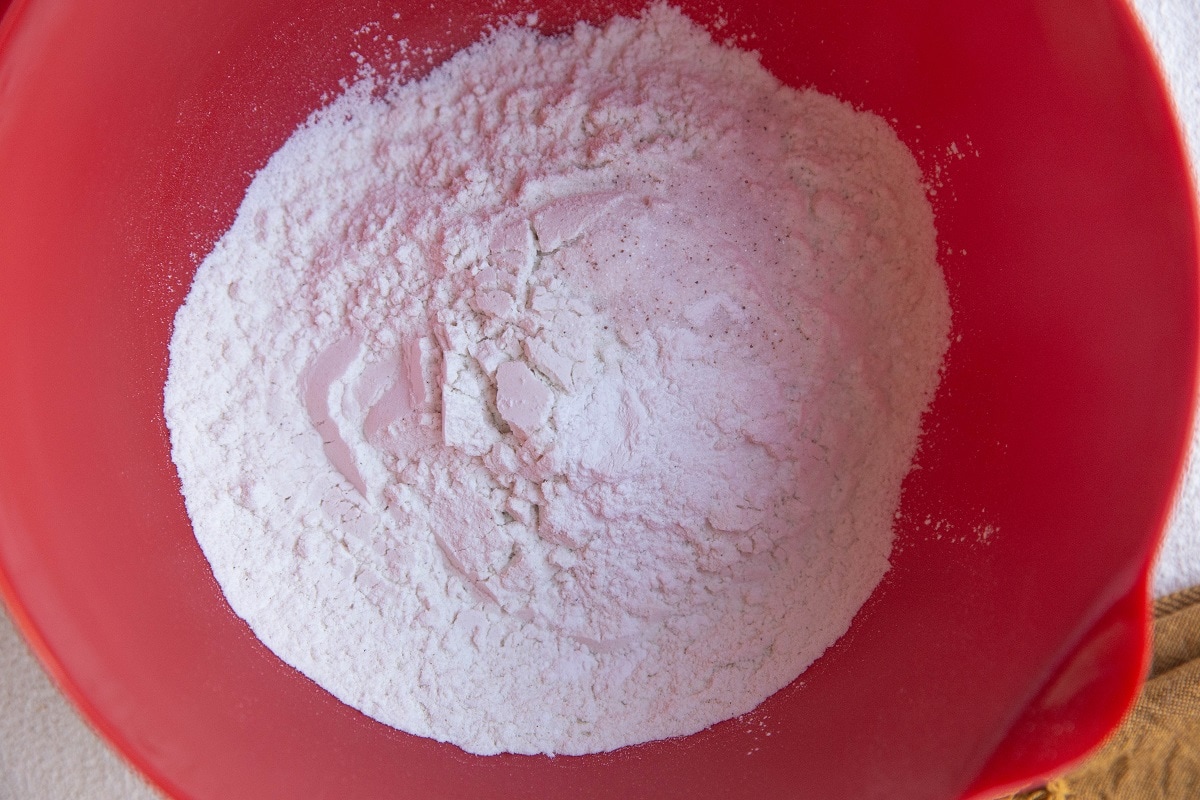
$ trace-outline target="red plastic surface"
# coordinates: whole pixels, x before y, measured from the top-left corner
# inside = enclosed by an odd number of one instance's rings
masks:
[[[935,185],[939,235],[955,313],[955,336],[917,470],[906,483],[894,568],[843,639],[794,684],[752,714],[689,737],[587,757],[478,757],[383,727],[339,703],[271,655],[227,607],[189,530],[160,409],[171,322],[197,263],[231,220],[250,177],[307,113],[357,69],[354,50],[386,69],[388,33],[442,58],[473,39],[499,12],[489,4],[191,0],[17,0],[0,25],[0,587],[12,613],[58,680],[96,726],[150,777],[179,798],[857,798],[948,800],[1018,786],[1079,757],[1115,724],[1136,690],[1146,655],[1145,575],[1180,471],[1190,419],[1197,355],[1197,232],[1182,146],[1145,44],[1125,7],[1114,0],[1012,0],[1004,3],[868,0],[841,3],[723,2],[723,36],[745,35],[781,79],[831,92],[892,119]],[[540,2],[544,28],[612,13],[612,3]],[[683,2],[701,22],[715,19],[712,4]],[[504,0],[501,11],[526,11],[535,4]]]

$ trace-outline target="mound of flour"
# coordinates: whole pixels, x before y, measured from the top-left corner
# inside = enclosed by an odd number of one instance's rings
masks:
[[[384,723],[479,753],[588,753],[691,732],[747,711],[791,681],[839,637],[888,568],[892,521],[947,342],[949,311],[930,211],[913,158],[883,121],[826,96],[784,88],[749,54],[718,45],[678,11],[657,5],[641,16],[550,38],[515,25],[498,31],[417,82],[383,86],[366,79],[310,118],[254,178],[233,226],[203,263],[176,321],[164,402],[174,455],[195,533],[231,606],[275,653],[342,700]]]

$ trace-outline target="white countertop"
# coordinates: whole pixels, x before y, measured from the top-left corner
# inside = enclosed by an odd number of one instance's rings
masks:
[[[0,608],[0,800],[154,800],[160,797],[94,734],[48,680]],[[1200,163],[1200,56],[1200,4],[1195,0],[1132,0],[1158,51],[1187,135],[1195,174]],[[1200,436],[1194,437],[1185,481],[1161,553],[1155,577],[1155,592],[1162,595],[1200,582],[1200,456]]]

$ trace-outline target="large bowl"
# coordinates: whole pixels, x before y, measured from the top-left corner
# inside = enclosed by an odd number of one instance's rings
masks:
[[[682,3],[699,20],[762,51],[763,63],[785,81],[835,94],[892,120],[929,177],[956,323],[943,382],[928,418],[920,468],[906,480],[892,570],[843,638],[795,683],[750,714],[691,736],[588,757],[480,757],[387,728],[344,706],[269,653],[227,606],[189,529],[161,412],[170,325],[198,262],[231,221],[251,176],[308,113],[358,69],[355,51],[386,70],[389,33],[440,61],[505,13],[541,8],[540,25],[552,31],[579,17],[598,21],[616,10],[609,2],[298,2],[294,0],[16,0],[0,25],[0,588],[12,614],[56,679],[96,727],[154,781],[179,798],[827,798],[982,798],[1027,783],[1080,757],[1114,725],[1135,694],[1145,663],[1147,572],[1181,468],[1196,376],[1198,233],[1181,143],[1150,54],[1128,8],[1118,1],[966,3],[957,0],[794,2]]]

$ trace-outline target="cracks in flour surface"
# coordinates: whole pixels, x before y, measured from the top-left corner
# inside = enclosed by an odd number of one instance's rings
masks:
[[[556,393],[569,394],[574,389],[576,364],[568,355],[573,344],[546,330],[564,298],[538,279],[542,264],[582,241],[589,227],[624,197],[614,192],[561,197],[490,235],[494,248],[474,269],[474,286],[467,289],[469,311],[437,312],[441,323],[438,356],[444,368],[440,387],[426,385],[427,337],[405,336],[397,354],[386,354],[368,365],[363,362],[363,338],[354,334],[334,341],[312,359],[302,378],[300,387],[312,425],[320,433],[330,465],[364,498],[390,512],[382,493],[397,477],[383,472],[383,485],[368,487],[363,477],[368,462],[387,454],[376,442],[406,425],[410,416],[425,409],[442,429],[442,445],[457,449],[487,472],[490,507],[444,511],[442,521],[471,532],[493,526],[504,534],[464,538],[435,530],[430,532],[448,567],[474,590],[503,611],[556,626],[556,621],[525,606],[534,593],[530,588],[506,584],[506,578],[525,558],[546,559],[551,568],[570,569],[579,557],[545,552],[538,542],[575,552],[585,545],[568,524],[557,523],[542,508],[567,492],[567,477],[541,461],[552,458],[557,429],[551,415]],[[638,430],[635,391],[625,386],[616,416],[627,451]],[[632,641],[629,634],[607,642],[602,636],[564,631],[599,653]],[[620,367],[619,348],[594,352],[610,366]],[[337,396],[356,396],[358,405],[339,404],[340,414],[331,410]],[[586,308],[567,297],[568,312],[581,320]],[[435,288],[432,295],[450,297],[456,287]],[[511,307],[514,294],[526,297],[522,310]],[[391,516],[402,526],[412,509]],[[505,535],[519,530],[525,545]],[[426,409],[426,399],[441,398],[441,402]]]

